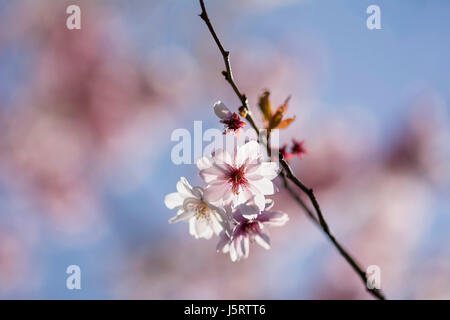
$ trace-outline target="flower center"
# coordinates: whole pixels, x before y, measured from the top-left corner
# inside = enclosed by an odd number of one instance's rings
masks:
[[[210,220],[211,209],[209,208],[205,202],[203,202],[197,206],[195,210],[195,216],[197,220],[202,219]]]
[[[232,190],[234,194],[238,194],[239,192],[239,187],[247,185],[248,183],[247,179],[245,177],[245,166],[242,166],[238,168],[230,167],[229,175],[228,176],[228,180],[232,185]]]
[[[253,240],[255,234],[259,233],[260,231],[260,226],[258,222],[256,221],[248,221],[243,228],[244,228],[245,233],[246,233],[250,236],[250,240]]]
[[[235,131],[239,129],[245,125],[245,122],[241,121],[239,117],[236,113],[233,113],[233,114],[230,118],[221,120],[220,122],[226,125],[227,129]]]

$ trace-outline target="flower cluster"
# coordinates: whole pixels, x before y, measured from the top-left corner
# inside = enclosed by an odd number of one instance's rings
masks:
[[[250,244],[254,242],[266,249],[270,249],[270,241],[266,228],[273,226],[282,226],[289,220],[287,214],[279,211],[272,211],[273,201],[266,197],[274,194],[278,190],[273,182],[279,172],[278,163],[265,160],[260,149],[260,144],[256,141],[249,141],[235,149],[233,155],[222,149],[217,149],[208,157],[203,157],[196,161],[200,176],[207,186],[203,188],[198,186],[192,187],[183,176],[177,184],[177,192],[168,194],[165,199],[165,203],[168,208],[177,210],[177,214],[169,222],[185,221],[189,223],[189,233],[196,238],[210,239],[214,234],[220,238],[216,250],[229,254],[232,261],[237,261],[248,257]],[[223,103],[217,102],[214,107],[215,113],[220,119],[230,121],[235,118],[240,121],[237,115],[231,113]],[[225,129],[226,133],[241,125],[235,126],[236,122],[230,122],[233,126]]]
[[[282,153],[284,159],[288,161],[297,155],[301,160],[304,154],[308,154],[309,152],[304,146],[305,142],[303,141],[299,141],[294,138],[292,140],[292,145],[290,149],[288,149],[288,145],[284,144],[282,148],[280,148],[280,152]]]

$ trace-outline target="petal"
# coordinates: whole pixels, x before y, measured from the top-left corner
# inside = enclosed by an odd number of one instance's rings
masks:
[[[249,246],[250,240],[249,242],[249,237],[247,236],[248,237],[244,237],[242,242],[241,243],[242,250],[244,258],[248,258],[249,254]]]
[[[269,180],[273,180],[274,178],[278,176],[280,170],[279,166],[277,162],[262,162],[259,169],[259,173]]]
[[[216,180],[221,181],[225,181],[226,179],[226,174],[227,170],[224,166],[220,166],[219,164],[214,163],[214,165],[209,168],[200,171],[199,176],[208,184],[212,183]]]
[[[260,193],[258,189],[250,185],[249,187],[252,187],[251,192],[252,192],[252,196],[245,202],[249,205],[251,205],[256,206],[259,210],[260,211],[264,210],[266,201],[264,195]],[[250,188],[246,188],[249,189],[250,191]]]
[[[244,237],[243,236],[239,236],[233,241],[238,258],[239,259],[243,256],[244,256],[242,249],[242,245],[241,244],[242,242]]]
[[[233,113],[225,106],[225,104],[220,101],[217,101],[213,106],[215,114],[221,119],[226,119],[231,117]]]
[[[263,210],[265,206],[265,197],[262,195],[255,195],[254,200],[255,205],[260,209],[258,210]]]
[[[208,228],[201,234],[200,238],[203,238],[207,240],[211,239],[214,234],[213,230],[211,228]]]
[[[169,223],[174,223],[180,221],[185,221],[192,217],[194,213],[192,212],[182,210],[180,214],[178,214],[170,219],[169,218]]]
[[[176,187],[181,196],[186,197],[192,197],[194,196],[192,192],[192,187],[184,177],[181,177],[179,182],[177,183]]]
[[[229,220],[229,218],[225,210],[221,208],[215,206],[211,204],[207,203],[210,208],[216,212],[213,212],[211,217],[212,227],[215,233],[218,234],[222,231],[224,231],[229,235],[231,232]]]
[[[235,249],[234,243],[232,242],[229,246],[230,257],[233,262],[238,261],[239,259],[238,255]]]
[[[225,228],[225,222],[222,222],[222,220],[217,219],[214,214],[212,214],[210,223],[210,227],[214,234],[219,235]]]
[[[228,245],[230,241],[229,237],[224,233],[226,232],[221,232],[219,236],[220,238],[218,243],[216,247],[217,252],[224,252],[224,253],[229,249],[227,245]]]
[[[197,160],[196,164],[199,170],[203,170],[208,168],[212,166],[212,163],[210,159],[206,157],[202,157]]]
[[[214,152],[213,157],[214,163],[220,164],[221,165],[226,164],[228,165],[232,165],[232,158],[231,156],[226,150],[222,149],[218,149]]]
[[[258,217],[258,221],[262,222],[264,225],[271,226],[283,226],[289,219],[288,215],[286,213],[279,211],[263,211]]]
[[[195,236],[197,238],[201,238],[210,239],[213,234],[213,233],[206,220],[204,219],[191,218],[190,223],[190,229],[191,235]]]
[[[246,203],[254,197],[254,192],[250,189],[247,187],[243,187],[238,194],[238,195],[234,197],[234,201],[235,205],[238,205]]]
[[[257,217],[260,211],[258,207],[252,202],[247,202],[247,203],[239,205],[238,210],[236,210],[235,219],[240,222],[242,222],[253,219]]]
[[[176,193],[173,193],[166,195],[164,201],[166,206],[171,210],[176,208],[182,206],[184,199],[178,192],[174,192]]]
[[[246,167],[245,174],[247,179],[256,180],[263,178],[264,178],[264,175],[260,172],[261,170],[261,164],[262,164],[259,160],[257,163],[249,164]]]
[[[196,232],[195,223],[196,223],[196,219],[197,218],[193,217],[189,220],[189,234],[195,237],[196,238],[198,238],[198,236]]]
[[[226,194],[228,189],[231,190],[231,186],[227,183],[224,183],[220,184],[216,184],[208,186],[204,191],[204,192],[203,196],[206,201],[215,203],[216,202],[220,200],[226,201],[227,199],[224,195]]]
[[[267,250],[270,249],[270,239],[268,235],[264,233],[260,232],[257,235],[256,233],[254,240],[255,238],[256,243],[260,245],[262,247]]]
[[[202,199],[203,193],[203,188],[202,188],[198,186],[192,188],[192,192],[195,197],[199,199]]]
[[[266,195],[273,195],[275,192],[274,184],[270,180],[266,179],[259,179],[261,180],[249,181],[249,182],[252,186],[258,189],[261,194]]]
[[[274,203],[274,200],[272,199],[265,199],[266,203],[265,205],[265,209],[263,210],[267,211],[269,210],[273,207]]]
[[[245,163],[252,164],[256,163],[258,158],[260,158],[261,154],[260,151],[260,147],[257,141],[252,140],[248,142],[244,145],[239,148],[238,148],[235,161],[236,166],[239,167]]]

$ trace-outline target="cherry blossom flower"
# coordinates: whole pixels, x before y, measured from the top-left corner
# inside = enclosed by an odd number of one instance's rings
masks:
[[[265,196],[274,194],[276,188],[272,181],[278,174],[278,163],[272,162],[263,162],[262,154],[256,141],[250,141],[235,150],[233,158],[226,150],[218,149],[213,153],[212,158],[202,157],[197,162],[201,177],[208,185],[204,192],[204,198],[210,202],[215,203],[222,200],[224,204],[232,203],[234,206],[252,200],[259,209],[263,210],[265,206]]]
[[[303,156],[303,154],[308,154],[309,152],[304,146],[305,141],[298,141],[294,138],[292,139],[293,145],[291,151],[292,155],[296,155],[301,159]]]
[[[192,187],[183,176],[177,184],[177,192],[169,194],[165,197],[165,205],[170,209],[174,209],[178,210],[176,216],[172,217],[169,221],[171,223],[182,221],[188,221],[189,225],[189,233],[196,238],[201,238],[210,239],[214,234],[219,235],[224,228],[226,222],[225,219],[225,211],[222,209],[217,207],[206,201],[203,197],[203,189],[200,187]]]
[[[293,156],[287,149],[287,144],[285,143],[282,147],[281,149],[280,147],[280,152],[283,156],[283,158],[287,161],[289,161]]]
[[[214,104],[214,111],[217,116],[221,119],[220,122],[224,124],[224,130],[223,134],[226,134],[230,132],[234,132],[237,135],[239,135],[239,129],[245,125],[246,125],[246,123],[240,120],[239,114],[231,112],[221,101],[219,101]]]
[[[280,148],[280,152],[282,153],[283,157],[286,161],[288,161],[297,155],[301,160],[304,154],[308,154],[309,152],[304,146],[305,141],[297,141],[294,137],[292,140],[293,144],[289,152],[288,148],[288,144],[284,144],[282,148]]]
[[[265,249],[270,249],[270,239],[268,235],[265,231],[265,228],[270,226],[283,226],[289,219],[288,215],[280,211],[269,211],[272,205],[271,204],[267,205],[265,210],[260,212],[258,208],[254,206],[245,204],[241,204],[236,209],[233,215],[233,218],[236,224],[229,237],[224,231],[220,235],[220,240],[217,246],[217,252],[229,253],[232,261],[238,261],[242,258],[247,258],[249,254],[250,243],[255,242]]]

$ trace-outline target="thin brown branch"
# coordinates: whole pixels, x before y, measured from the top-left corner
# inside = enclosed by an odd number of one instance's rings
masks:
[[[291,187],[289,184],[284,171],[281,171],[280,173],[281,179],[282,177],[284,187],[294,199],[304,210],[310,219],[319,227],[321,227],[320,223],[313,213],[300,197]]]
[[[366,287],[367,283],[367,278],[366,274],[360,266],[356,261],[342,246],[336,239],[330,230],[324,218],[319,205],[316,199],[312,189],[307,187],[294,175],[291,168],[288,163],[284,160],[283,156],[280,152],[279,160],[286,174],[286,176],[308,196],[319,218],[319,221],[315,220],[315,222],[319,223],[323,231],[339,252],[351,266],[356,273],[357,273]],[[381,300],[385,300],[384,294],[380,290],[376,289],[372,289],[366,288],[372,295]],[[300,205],[307,211],[308,215],[312,214],[309,209],[305,209],[304,203]]]
[[[329,234],[329,228],[324,218],[318,202],[317,202],[316,198],[312,189],[307,187],[294,175],[292,170],[289,165],[284,159],[282,154],[280,151],[279,156],[279,161],[286,173],[287,178],[294,182],[309,198],[318,216],[320,224],[325,232]]]
[[[383,293],[377,289],[372,290],[367,288],[367,278],[366,274],[355,260],[341,245],[332,234],[324,218],[318,202],[312,189],[303,184],[295,175],[287,162],[283,158],[280,152],[280,162],[284,170],[280,174],[285,188],[289,193],[304,210],[308,216],[316,225],[320,227],[339,252],[359,276],[369,292],[375,297],[381,300],[385,299]],[[246,119],[257,133],[259,136],[259,129],[254,120],[250,112],[246,95],[240,91],[235,82],[231,68],[230,57],[230,52],[225,50],[213,27],[209,18],[204,4],[204,0],[199,0],[202,11],[200,16],[206,24],[218,47],[222,55],[225,65],[226,71],[222,72],[226,80],[230,85],[239,99],[242,105],[247,111]],[[311,202],[318,217],[318,219],[300,197],[290,186],[287,179],[293,182],[301,191],[307,195]]]
[[[222,74],[230,85],[239,99],[242,105],[246,110],[247,113],[246,118],[255,131],[259,134],[259,129],[253,119],[250,112],[246,95],[239,90],[235,82],[231,67],[230,58],[230,52],[224,49],[222,44],[215,31],[209,18],[203,0],[200,0],[200,4],[202,11],[199,17],[204,21],[207,26],[217,45],[223,58],[226,70],[222,71]]]

